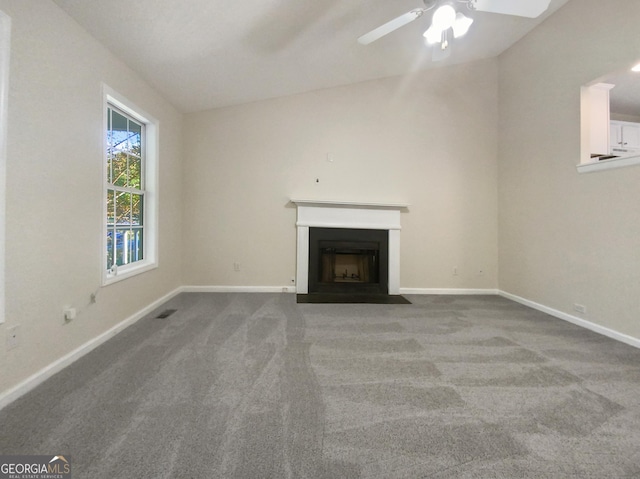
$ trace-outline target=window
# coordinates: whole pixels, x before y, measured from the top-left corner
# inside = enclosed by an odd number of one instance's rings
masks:
[[[105,210],[104,261],[103,265],[105,283],[116,281],[147,270],[156,266],[155,253],[155,204],[156,138],[157,122],[151,121],[148,116],[114,93],[110,92],[105,95],[106,124],[105,147]]]
[[[117,109],[108,105],[107,154],[107,270],[144,260],[144,158],[143,153],[145,129],[143,125]]]

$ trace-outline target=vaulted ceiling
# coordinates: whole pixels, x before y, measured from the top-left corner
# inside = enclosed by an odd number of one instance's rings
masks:
[[[466,36],[453,42],[451,57],[433,63],[430,49],[424,43],[422,34],[430,24],[427,15],[367,46],[360,45],[355,39],[376,27],[410,10],[423,6],[422,0],[195,0],[53,0],[81,25],[157,89],[182,112],[190,112],[320,89],[492,57],[499,55],[569,0],[551,0],[550,8],[536,19],[477,12],[470,13],[475,22]]]

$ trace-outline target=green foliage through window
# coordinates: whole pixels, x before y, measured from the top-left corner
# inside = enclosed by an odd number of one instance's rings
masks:
[[[132,263],[143,259],[144,219],[144,125],[109,105],[107,112],[107,187],[106,192],[107,214],[107,269]]]

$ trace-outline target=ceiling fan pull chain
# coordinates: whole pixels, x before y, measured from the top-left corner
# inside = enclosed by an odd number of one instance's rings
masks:
[[[441,50],[445,50],[448,48],[449,44],[447,36],[447,31],[449,30],[443,30],[442,33],[441,45],[440,46]]]

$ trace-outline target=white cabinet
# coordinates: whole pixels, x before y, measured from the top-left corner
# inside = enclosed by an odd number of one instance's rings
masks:
[[[610,137],[611,153],[615,155],[615,152],[625,152],[637,150],[640,150],[640,123],[627,122],[623,121],[610,121]]]

